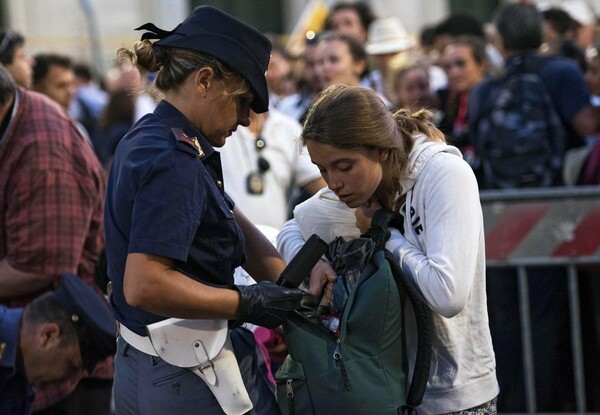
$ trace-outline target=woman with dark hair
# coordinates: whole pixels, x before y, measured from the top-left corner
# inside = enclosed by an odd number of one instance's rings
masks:
[[[279,326],[289,311],[295,308],[304,293],[274,284],[284,268],[284,263],[273,246],[240,211],[225,192],[219,155],[216,151],[239,125],[248,126],[250,108],[259,114],[268,110],[268,92],[265,77],[271,50],[269,40],[255,29],[213,7],[203,6],[196,9],[170,33],[149,23],[139,28],[146,31],[133,50],[120,49],[120,58],[128,57],[144,72],[157,72],[155,83],[164,96],[154,112],[141,118],[117,146],[110,173],[105,206],[106,251],[109,277],[112,285],[111,306],[120,328],[115,366],[115,406],[118,414],[223,414],[277,414],[277,408],[264,371],[260,370],[253,334],[242,327],[228,331],[228,320],[251,323],[271,328]],[[259,284],[239,287],[234,286],[233,270],[241,265]]]
[[[367,43],[369,25],[375,20],[376,16],[367,3],[362,1],[356,2],[339,2],[333,6],[326,19],[325,26],[325,30],[332,31],[351,36],[363,44]]]
[[[472,88],[484,79],[488,69],[488,63],[485,50],[485,43],[478,38],[471,36],[463,36],[452,40],[444,49],[442,60],[444,68],[448,77],[448,89],[438,91],[445,116],[441,128],[448,138],[451,144],[461,146],[468,142],[467,130],[468,124],[468,95]]]
[[[354,86],[359,85],[362,77],[367,73],[368,65],[366,52],[362,44],[352,37],[347,35],[332,32],[320,36],[317,48],[317,65],[316,69],[322,86],[326,87],[333,84],[342,84]]]
[[[477,183],[473,173],[456,148],[446,144],[443,135],[429,120],[429,112],[424,109],[412,115],[406,108],[391,113],[374,92],[365,88],[334,85],[323,91],[309,110],[301,137],[313,161],[319,168],[329,188],[340,201],[355,212],[357,226],[363,234],[369,227],[373,214],[381,208],[399,212],[404,231],[393,230],[386,246],[397,258],[403,271],[432,310],[432,326],[433,358],[427,388],[419,412],[428,413],[494,414],[499,390],[496,378],[494,353],[488,323],[485,272],[485,254],[483,220]],[[278,237],[278,246],[287,259],[304,243],[298,223],[292,220],[285,225]],[[329,264],[321,260],[312,270],[309,291],[320,295],[324,284],[337,278]],[[408,312],[406,318],[409,371],[414,370],[414,354],[416,350],[416,333],[414,316]]]
[[[474,36],[460,36],[450,41],[444,50],[442,57],[442,63],[448,78],[448,87],[438,91],[440,107],[444,115],[439,124],[439,128],[446,136],[449,143],[459,148],[467,161],[478,175],[480,170],[479,161],[471,142],[468,129],[469,116],[468,111],[468,100],[470,91],[483,80],[488,71],[489,67],[484,41]]]

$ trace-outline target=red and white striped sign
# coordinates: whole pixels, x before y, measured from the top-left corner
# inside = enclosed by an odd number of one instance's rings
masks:
[[[486,201],[482,202],[486,237],[486,255],[488,262],[510,262],[517,259],[532,258],[573,258],[596,257],[600,262],[600,198],[579,198],[574,197],[551,200],[546,199],[539,201],[534,200]]]

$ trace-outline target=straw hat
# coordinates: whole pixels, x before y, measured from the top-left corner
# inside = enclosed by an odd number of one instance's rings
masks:
[[[369,40],[366,45],[366,50],[368,54],[373,55],[396,53],[404,51],[415,46],[416,42],[407,32],[401,21],[395,17],[387,17],[389,18],[378,19],[372,22],[369,28]]]

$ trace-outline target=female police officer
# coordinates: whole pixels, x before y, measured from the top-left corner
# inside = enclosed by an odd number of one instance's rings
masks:
[[[238,125],[248,125],[249,109],[260,113],[268,110],[268,96],[265,78],[271,46],[263,35],[248,25],[212,7],[197,7],[188,18],[169,33],[149,23],[139,28],[147,31],[132,50],[120,50],[120,55],[128,55],[142,71],[157,72],[156,86],[165,95],[154,112],[143,117],[122,140],[117,149],[110,172],[105,211],[106,242],[109,276],[112,283],[111,303],[120,327],[115,378],[115,406],[118,414],[197,414],[244,413],[253,406],[252,414],[272,413],[274,398],[257,368],[253,351],[242,356],[243,345],[253,346],[251,333],[233,329],[231,337],[238,364],[220,366],[213,360],[200,369],[201,374],[173,365],[160,358],[180,337],[165,338],[163,346],[158,347],[147,326],[168,318],[189,319],[239,320],[274,328],[295,307],[303,294],[272,283],[285,267],[283,262],[272,246],[233,204],[224,191],[219,154],[212,147],[220,147]],[[232,270],[241,264],[259,283],[253,286],[236,288],[233,284]],[[226,377],[239,375],[239,367],[242,373],[246,391],[224,387]],[[202,350],[195,341],[189,349],[170,351],[177,359],[194,348]],[[217,381],[209,379],[214,367]]]

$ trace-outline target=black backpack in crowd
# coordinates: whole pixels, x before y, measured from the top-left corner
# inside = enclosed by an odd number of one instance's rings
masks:
[[[483,175],[482,188],[494,189],[551,186],[560,184],[562,162],[565,150],[566,134],[565,129],[546,87],[538,74],[546,61],[552,58],[526,55],[518,58],[500,75],[479,86],[482,90],[473,95],[481,98],[470,110],[472,118],[469,129],[472,139],[482,163]]]

